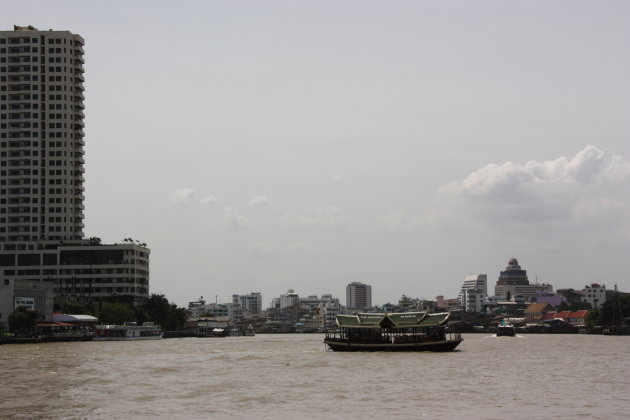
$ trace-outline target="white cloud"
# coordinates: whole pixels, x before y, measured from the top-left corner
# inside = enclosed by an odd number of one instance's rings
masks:
[[[224,226],[230,229],[242,229],[250,227],[251,225],[250,219],[229,206],[224,206]]]
[[[430,206],[422,212],[414,213],[394,211],[380,219],[392,231],[405,231],[437,227],[443,228],[478,223],[483,223],[499,229],[512,229],[534,225],[547,229],[576,230],[594,226],[623,227],[629,223],[622,197],[630,197],[630,163],[618,156],[606,159],[604,152],[594,146],[587,146],[570,159],[563,157],[546,161],[532,161],[522,164],[508,162],[501,164],[489,164],[475,171],[460,181],[453,182],[440,188]]]
[[[171,199],[173,202],[178,203],[186,203],[191,201],[194,197],[195,193],[193,189],[189,188],[184,188],[177,190],[172,194]]]
[[[281,217],[281,224],[286,228],[339,228],[345,226],[347,222],[346,217],[343,215],[338,206],[333,205],[312,208],[301,211],[288,211]]]
[[[260,207],[269,207],[273,204],[272,203],[267,197],[261,196],[257,196],[249,202],[250,207],[251,206]]]
[[[200,202],[204,204],[211,205],[220,204],[221,202],[219,199],[211,195],[210,196],[206,196],[200,199]]]
[[[575,183],[582,186],[590,184],[609,187],[626,183],[630,177],[630,163],[626,162],[620,157],[614,156],[608,164],[604,159],[604,152],[593,146],[587,146],[570,159],[563,157],[550,161],[537,162],[531,161],[523,165],[507,162],[501,165],[490,164],[474,172],[462,181],[452,182],[440,190],[441,196],[462,197],[503,197],[517,194],[526,190],[534,190],[555,189],[570,190]]]
[[[569,159],[562,157],[554,160],[539,162],[533,161],[522,165],[508,162],[501,165],[491,164],[474,172],[461,181],[453,182],[439,190],[438,199],[441,205],[458,206],[461,212],[469,212],[475,219],[489,221],[536,222],[551,221],[565,223],[576,223],[584,219],[587,207],[592,210],[606,211],[620,204],[611,196],[612,192],[625,187],[629,178],[630,165],[621,158],[615,157],[609,161],[605,160],[604,152],[593,146],[588,146]],[[601,203],[608,203],[603,207]],[[593,203],[599,203],[596,207]]]
[[[339,175],[335,175],[332,177],[332,181],[335,182],[340,182],[344,180],[345,179],[341,176]]]

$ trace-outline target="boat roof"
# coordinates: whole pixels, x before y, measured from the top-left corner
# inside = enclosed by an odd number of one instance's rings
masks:
[[[97,322],[98,318],[89,315],[79,314],[81,315],[69,314],[64,314],[57,313],[53,314],[53,321],[64,322]]]
[[[450,313],[427,314],[426,312],[408,312],[404,313],[361,313],[350,315],[337,315],[337,324],[339,327],[352,328],[416,328],[438,326],[444,325],[448,320]]]

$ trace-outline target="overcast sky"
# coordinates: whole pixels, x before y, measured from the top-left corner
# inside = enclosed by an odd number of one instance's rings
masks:
[[[397,302],[402,294],[412,297],[456,296],[467,273],[487,273],[491,294],[499,273],[514,256],[532,280],[579,289],[595,281],[630,292],[630,276],[625,265],[630,254],[630,1],[465,1],[341,1],[23,1],[0,1],[3,30],[16,24],[76,32],[86,39],[86,236],[97,236],[110,244],[129,237],[147,243],[151,250],[151,292],[162,293],[181,306],[201,296],[226,303],[234,293],[262,292],[265,305],[291,287],[300,295],[331,293],[345,302],[345,284],[356,280],[372,285],[373,303]]]

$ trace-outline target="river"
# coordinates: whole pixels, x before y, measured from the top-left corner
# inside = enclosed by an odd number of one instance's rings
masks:
[[[4,419],[137,419],[141,418],[224,419],[353,419],[377,418],[398,419],[534,419],[539,418],[572,419],[578,418],[623,419],[630,417],[630,337],[583,335],[529,335],[497,338],[489,334],[468,334],[458,350],[450,353],[337,353],[325,351],[322,335],[287,334],[247,337],[167,339],[156,341],[53,343],[0,346],[0,417]]]

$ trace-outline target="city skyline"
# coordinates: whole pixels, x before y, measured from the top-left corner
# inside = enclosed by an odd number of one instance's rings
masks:
[[[303,295],[329,293],[342,298],[346,284],[357,281],[372,285],[374,305],[394,301],[404,294],[432,299],[436,294],[455,298],[466,274],[485,273],[491,285],[512,256],[527,268],[531,280],[578,289],[593,282],[630,289],[622,262],[630,250],[630,126],[626,116],[630,101],[627,15],[630,6],[621,2],[476,2],[328,2],[287,4],[273,1],[246,4],[189,2],[185,10],[165,1],[98,4],[0,1],[7,17],[2,30],[20,25],[71,31],[85,38],[86,67],[85,98],[85,236],[100,236],[106,244],[133,237],[151,248],[151,293],[162,293],[181,306],[201,295],[222,297],[227,302],[232,295],[261,291],[266,308],[271,297],[293,288]]]

